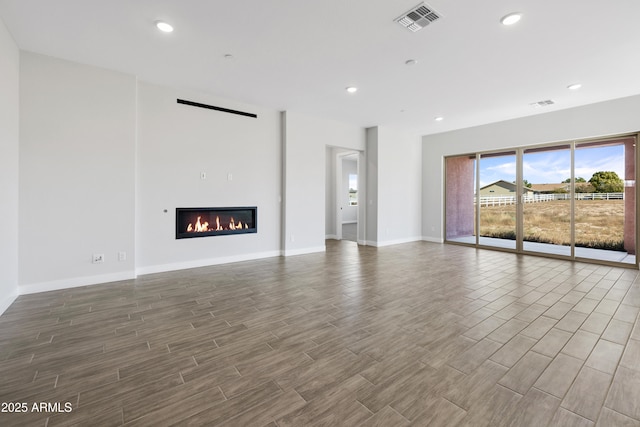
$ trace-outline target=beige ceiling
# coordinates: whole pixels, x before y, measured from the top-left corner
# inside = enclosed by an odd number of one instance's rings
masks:
[[[637,19],[640,14],[640,0],[611,0],[606,2],[587,0],[431,0],[426,2],[444,17],[415,34],[403,28],[393,20],[420,2],[413,0],[244,0],[0,0],[0,16],[21,49],[134,74],[144,81],[207,92],[232,99],[281,110],[291,110],[365,126],[404,127],[424,135],[523,116],[542,113],[640,93],[640,32]],[[511,28],[500,25],[499,18],[514,10],[523,13],[521,22]],[[154,26],[155,20],[165,20],[175,27],[173,34],[161,34]],[[550,98],[556,104],[538,109],[529,104]],[[570,91],[565,88],[576,81],[584,85],[579,91]],[[352,85],[360,88],[356,94],[347,94],[345,88]],[[404,65],[409,58],[419,61],[415,66]],[[443,122],[434,122],[434,116],[444,116]]]

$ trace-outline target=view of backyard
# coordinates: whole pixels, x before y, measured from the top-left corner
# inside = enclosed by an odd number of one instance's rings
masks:
[[[575,200],[575,216],[576,246],[592,248],[624,251],[623,239],[624,231],[624,200]],[[526,204],[524,212],[524,241],[555,244],[569,246],[570,242],[570,200],[554,200],[538,203]],[[512,204],[499,206],[482,206],[480,212],[481,236],[508,239],[515,239],[515,230],[516,206]]]
[[[624,136],[609,139],[567,142],[550,145],[506,149],[499,151],[452,156],[446,159],[445,181],[446,179],[445,237],[446,241],[519,252],[630,264],[636,264],[636,202],[634,188],[636,184],[635,173],[636,140],[634,136]]]

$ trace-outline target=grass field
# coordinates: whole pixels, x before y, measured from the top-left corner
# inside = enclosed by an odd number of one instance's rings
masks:
[[[624,251],[624,200],[576,200],[575,208],[576,224],[576,246]],[[547,243],[570,246],[570,201],[557,201],[524,204],[524,241]],[[515,205],[482,207],[480,221],[480,236],[491,237],[515,239],[516,216]]]

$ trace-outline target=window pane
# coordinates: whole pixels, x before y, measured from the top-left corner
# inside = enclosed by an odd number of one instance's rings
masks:
[[[586,179],[580,186],[576,182],[575,207],[575,233],[576,257],[631,263],[635,262],[635,138],[629,137],[604,141],[577,144],[575,152],[575,175]]]
[[[489,154],[483,154],[480,159],[480,190],[478,207],[480,219],[480,244],[489,246],[516,249],[516,152],[508,152]]]
[[[538,148],[525,150],[523,156],[523,179],[525,187],[523,193],[523,250],[528,251],[571,256],[571,202],[570,198],[571,182],[571,156],[570,145],[561,146]]]
[[[357,206],[357,199],[358,201],[357,194],[357,187],[358,189],[357,180],[357,174],[349,174],[348,178],[349,182],[349,205],[352,206]]]
[[[474,220],[475,216],[474,209],[475,175],[475,156],[458,156],[446,158],[445,168],[446,172],[445,183],[446,211],[445,215],[446,229],[446,240],[475,244]]]

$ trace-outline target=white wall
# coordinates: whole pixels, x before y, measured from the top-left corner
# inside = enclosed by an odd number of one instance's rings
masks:
[[[555,142],[568,141],[640,131],[640,95],[569,109],[434,135],[423,136],[423,162],[423,235],[425,240],[436,241],[443,241],[443,163],[444,156],[471,153],[496,149]]]
[[[0,19],[0,172],[0,236],[0,315],[5,311],[18,295],[18,194],[19,166],[19,50]]]
[[[136,79],[131,76],[22,51],[20,65],[20,187],[19,260],[20,292],[25,293],[119,280],[134,276],[135,153]],[[105,254],[105,263],[92,264],[93,253]],[[127,260],[118,262],[119,251],[127,252]]]
[[[325,251],[325,203],[326,167],[325,158],[327,145],[359,150],[365,150],[365,130],[359,127],[287,111],[283,115],[284,191],[285,195],[284,216],[284,254],[289,255]]]
[[[367,129],[367,166],[370,172],[367,178],[368,192],[368,208],[372,206],[376,207],[375,216],[368,217],[367,244],[379,246],[422,240],[421,204],[422,187],[421,146],[420,137],[400,130],[382,127]]]
[[[365,217],[365,244],[370,245],[377,245],[378,239],[378,182],[379,174],[378,170],[379,146],[379,127],[366,128],[366,150],[365,154],[366,164],[366,191],[363,200],[366,204]]]
[[[325,155],[325,239],[337,239],[336,215],[336,170],[337,166],[336,159],[336,148],[328,146],[327,145]]]
[[[281,150],[280,113],[207,95],[140,83],[139,88],[139,135],[137,183],[137,271],[141,274],[279,255],[281,226]],[[208,207],[257,206],[258,233],[252,234],[218,236],[175,240],[175,208],[180,207]],[[257,114],[258,118],[253,118],[178,104],[176,98]],[[201,179],[201,172],[206,172],[206,179]]]

